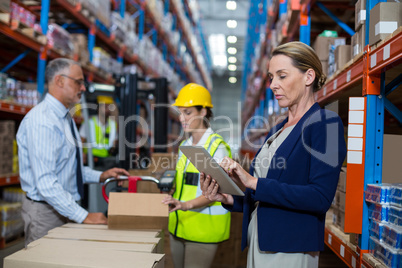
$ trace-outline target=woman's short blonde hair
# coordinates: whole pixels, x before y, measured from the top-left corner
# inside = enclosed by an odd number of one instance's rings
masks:
[[[272,53],[272,57],[278,55],[283,55],[287,56],[292,59],[292,65],[304,73],[309,69],[313,69],[316,75],[315,80],[312,86],[313,92],[319,91],[324,84],[326,80],[326,76],[323,72],[321,62],[318,57],[314,50],[309,46],[301,42],[296,41],[283,44],[275,48]]]

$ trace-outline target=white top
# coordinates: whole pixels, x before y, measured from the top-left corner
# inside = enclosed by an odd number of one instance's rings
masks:
[[[254,172],[254,176],[258,178],[266,178],[273,157],[277,150],[293,129],[295,125],[294,125],[287,128],[282,131],[283,128],[280,129],[270,137],[265,143],[257,156],[255,160],[254,166],[255,166]],[[277,164],[283,165],[282,161],[281,163],[274,163],[274,165]]]
[[[229,153],[226,147],[222,144],[220,144],[212,157],[218,164],[222,161],[225,156],[229,156]],[[210,128],[208,128],[203,135],[200,140],[195,146],[201,146],[203,147],[211,134],[214,134],[214,131]],[[185,146],[193,146],[193,137],[191,136],[190,138],[184,141],[182,145]],[[182,155],[182,153],[179,149],[178,160]]]

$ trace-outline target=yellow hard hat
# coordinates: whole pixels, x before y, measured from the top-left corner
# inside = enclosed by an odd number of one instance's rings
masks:
[[[112,97],[108,96],[104,96],[100,95],[101,96],[97,96],[97,102],[100,103],[109,104],[113,104],[114,102]]]
[[[199,106],[212,108],[213,106],[210,93],[207,89],[200,85],[194,83],[190,83],[186,85],[180,90],[180,91],[177,97],[173,106],[188,107]]]

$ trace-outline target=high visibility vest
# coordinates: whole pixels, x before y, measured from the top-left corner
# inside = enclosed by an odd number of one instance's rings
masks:
[[[100,157],[108,157],[109,155],[108,150],[113,147],[114,142],[116,137],[116,122],[108,118],[108,124],[104,134],[102,127],[99,125],[97,117],[92,117],[90,124],[91,141],[93,146],[92,151],[93,156]],[[106,138],[105,134],[108,134]]]
[[[169,214],[169,232],[175,236],[190,241],[206,243],[217,243],[228,239],[230,234],[230,227],[231,215],[229,211],[222,207],[220,202],[214,202],[205,207],[184,211],[178,210]],[[189,162],[184,154],[181,155],[176,166],[176,189],[173,197],[182,202],[194,199],[202,195],[199,183],[199,171]],[[221,143],[226,147],[229,153],[229,157],[232,157],[229,145],[224,141],[220,135],[216,134],[211,134],[203,147],[213,156]]]

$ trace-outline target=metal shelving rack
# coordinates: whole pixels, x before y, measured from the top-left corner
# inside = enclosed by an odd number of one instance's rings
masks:
[[[367,0],[366,8],[367,12],[366,23],[366,46],[363,53],[354,59],[352,63],[329,79],[323,88],[314,95],[317,102],[324,106],[334,101],[348,102],[350,97],[354,97],[354,101],[359,101],[364,105],[357,111],[364,114],[364,119],[361,123],[363,131],[360,138],[363,145],[362,150],[358,151],[361,156],[360,162],[356,163],[348,157],[347,172],[347,181],[345,219],[345,232],[360,234],[358,247],[353,248],[329,229],[325,228],[325,243],[329,247],[350,267],[375,267],[362,257],[369,253],[369,221],[367,204],[364,200],[364,191],[367,184],[377,184],[382,182],[382,162],[385,109],[402,124],[402,113],[395,104],[396,100],[390,100],[385,97],[395,91],[402,83],[401,67],[402,59],[402,29],[396,31],[385,40],[376,45],[369,47],[368,42],[370,11],[380,0]],[[254,111],[249,112],[242,118],[249,118],[252,114],[262,116],[276,116],[281,113],[277,110],[264,74],[253,74],[262,78],[261,88],[255,91],[255,95],[252,104],[256,107]],[[310,7],[317,3],[308,0],[300,2],[299,18],[297,23],[287,29],[288,34],[287,41],[295,40],[299,28],[300,41],[310,44],[310,29],[311,25],[310,16]],[[284,12],[281,8],[285,1],[280,0],[278,11],[275,7],[268,11],[268,24],[272,26],[272,21],[276,21],[280,13]],[[242,149],[242,154],[248,154],[251,158],[255,152]],[[266,39],[261,45],[263,52],[266,48]],[[266,135],[268,128],[255,137]],[[348,148],[348,155],[357,152]],[[269,26],[266,34],[269,35]],[[266,108],[261,110],[261,105]],[[258,70],[262,67],[258,64]],[[346,115],[340,115],[345,119]]]
[[[29,11],[40,13],[40,26],[45,37],[48,26],[50,11],[59,12],[64,12],[76,22],[87,28],[88,34],[88,49],[91,60],[93,48],[97,42],[115,53],[116,59],[120,62],[137,65],[147,77],[159,77],[158,73],[150,67],[147,63],[140,59],[138,55],[127,53],[125,46],[117,42],[106,32],[102,30],[96,22],[83,15],[81,4],[73,4],[69,1],[59,0],[52,1],[48,0],[42,0],[39,6],[28,6]],[[150,36],[162,53],[164,60],[168,62],[180,76],[183,82],[196,82],[189,70],[182,65],[182,59],[178,56],[170,43],[168,34],[161,26],[153,16],[148,1],[140,0],[110,0],[113,10],[118,11],[123,18],[129,8],[136,13],[131,15],[138,18],[138,36],[140,40],[145,35]],[[26,35],[19,31],[12,28],[8,20],[0,20],[0,34],[6,36],[10,42],[14,42],[19,47],[23,46],[26,50],[10,62],[2,71],[6,72],[12,68],[20,68],[21,62],[28,54],[38,53],[36,66],[30,66],[36,74],[36,80],[39,93],[43,94],[45,83],[45,69],[47,60],[66,56],[50,47],[47,43]],[[190,40],[189,32],[183,30],[183,22],[178,15],[178,8],[173,0],[164,1],[165,13],[171,12],[176,21],[173,27],[181,32],[181,36],[190,51],[196,69],[201,75],[203,83],[209,89],[213,88],[210,76],[210,69],[202,67],[198,57],[203,54],[197,54]],[[31,107],[0,100],[0,113],[6,115],[15,120],[21,120]],[[82,66],[87,81],[114,85],[114,80],[110,74],[106,76],[93,66]],[[0,186],[20,183],[17,175],[0,178]],[[194,27],[202,39],[203,37],[199,23],[192,20],[190,12],[188,16]],[[176,95],[175,89],[169,88],[172,97]],[[183,4],[189,11],[188,1],[184,0]],[[204,50],[204,57],[209,54]],[[11,0],[15,2],[20,3],[16,0]]]

